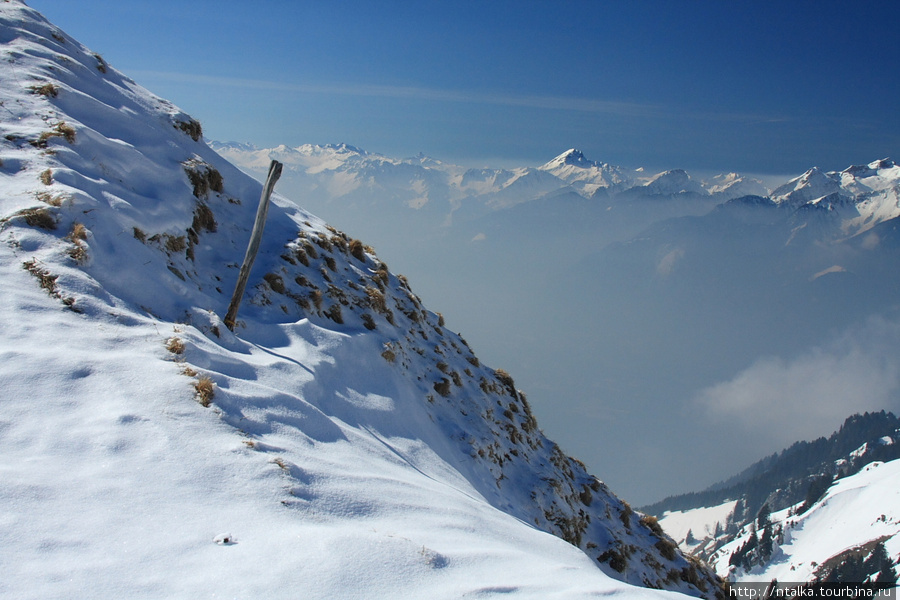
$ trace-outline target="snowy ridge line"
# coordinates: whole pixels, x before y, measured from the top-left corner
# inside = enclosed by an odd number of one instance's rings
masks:
[[[195,597],[215,588],[228,596],[295,597],[298,588],[313,597],[458,597],[500,590],[522,597],[584,597],[612,593],[653,596],[626,584],[660,588],[711,598],[721,596],[720,581],[705,565],[681,554],[653,520],[634,511],[539,431],[527,401],[507,373],[482,365],[466,343],[367,247],[276,195],[235,334],[221,324],[261,187],[205,145],[199,122],[139,86],[19,2],[0,3],[0,105],[0,197],[3,355],[0,384],[10,395],[0,406],[0,453],[6,478],[0,501],[9,514],[0,521],[0,563],[9,574],[0,590],[16,597]]]

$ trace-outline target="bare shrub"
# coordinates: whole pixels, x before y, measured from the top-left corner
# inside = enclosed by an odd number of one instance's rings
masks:
[[[76,241],[67,251],[67,255],[79,264],[83,264],[87,261],[88,255],[86,247],[81,243]]]
[[[145,232],[138,227],[134,226],[133,229],[133,237],[142,243],[146,243],[147,240]]]
[[[389,274],[386,265],[382,264],[375,272],[372,276],[373,279],[379,287],[383,289],[389,282]]]

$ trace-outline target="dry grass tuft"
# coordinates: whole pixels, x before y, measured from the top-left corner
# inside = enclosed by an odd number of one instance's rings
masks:
[[[97,53],[94,53],[93,56],[97,59],[98,63],[97,68],[101,73],[106,74],[108,70],[107,64],[101,55]]]
[[[365,247],[361,241],[357,239],[350,240],[349,246],[350,254],[357,259],[362,262],[366,261]]]
[[[200,140],[203,134],[201,124],[195,119],[192,118],[187,121],[177,121],[175,126],[183,132],[190,136],[195,142]]]
[[[37,199],[51,206],[58,207],[62,206],[65,196],[61,194],[55,196],[48,192],[39,192],[35,194]]]
[[[203,203],[198,203],[195,210],[192,225],[193,230],[198,233],[204,231],[212,233],[217,231],[217,224],[213,212],[207,204]]]
[[[172,337],[167,340],[166,345],[166,349],[170,352],[177,355],[182,355],[185,351],[185,346],[184,341],[177,337]]]
[[[338,324],[344,324],[342,313],[341,306],[340,304],[333,304],[330,308],[324,312],[325,316],[329,318]]]
[[[72,228],[67,239],[73,241],[77,240],[86,241],[87,239],[87,229],[83,224],[79,222],[74,222]]]
[[[133,237],[142,243],[146,243],[147,239],[145,232],[138,227],[134,226],[133,229]]]
[[[54,214],[48,208],[37,208],[35,209],[26,209],[18,212],[15,216],[21,216],[29,226],[47,230],[56,230],[57,224]]]
[[[169,234],[165,234],[165,246],[167,250],[172,253],[176,253],[184,251],[187,247],[187,244],[185,236],[173,236]]]
[[[48,168],[40,174],[40,180],[43,184],[48,186],[52,184],[53,182],[52,174],[52,170]]]
[[[210,190],[220,193],[224,192],[224,181],[222,175],[213,167],[196,159],[185,162],[183,167],[193,187],[193,195],[198,199],[208,197]]]
[[[200,404],[205,407],[209,407],[215,395],[215,385],[211,378],[207,376],[201,376],[196,382],[194,386],[197,394],[197,399]]]
[[[52,83],[48,82],[44,84],[39,86],[33,86],[29,88],[32,93],[46,97],[50,97],[55,98],[58,94],[58,88]]]
[[[53,275],[45,268],[40,265],[36,259],[24,262],[22,267],[38,279],[41,288],[47,291],[51,296],[58,297],[59,293],[57,289],[56,282],[59,275]]]
[[[87,261],[88,255],[86,246],[79,241],[75,241],[71,247],[67,251],[67,255],[79,264],[83,264]]]
[[[269,286],[275,293],[284,294],[288,291],[287,290],[284,284],[282,277],[274,273],[269,273],[265,275],[264,274],[263,278]]]

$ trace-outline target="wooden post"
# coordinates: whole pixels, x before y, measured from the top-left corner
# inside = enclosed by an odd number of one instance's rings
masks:
[[[247,282],[261,242],[271,196],[275,185],[281,175],[283,166],[279,161],[272,160],[266,181],[264,186],[247,250],[240,270],[238,280],[224,322],[230,331],[234,331],[237,314]]]

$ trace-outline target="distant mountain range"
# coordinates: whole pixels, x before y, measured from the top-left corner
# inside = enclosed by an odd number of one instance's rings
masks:
[[[281,185],[296,202],[372,243],[383,257],[404,270],[424,298],[428,298],[487,356],[519,373],[548,429],[566,437],[566,444],[591,464],[602,465],[607,479],[646,502],[685,486],[668,461],[702,465],[690,485],[698,489],[713,480],[736,464],[770,451],[760,442],[774,429],[717,408],[698,412],[696,400],[765,360],[789,364],[792,357],[844,352],[842,338],[867,327],[871,319],[895,320],[900,295],[898,230],[900,169],[888,158],[830,173],[814,168],[769,190],[761,181],[732,172],[698,179],[679,169],[653,173],[611,165],[570,149],[539,167],[469,169],[426,157],[390,158],[347,145],[264,148],[212,143],[213,148],[258,178],[271,157],[291,165]],[[830,398],[829,407],[803,419],[781,419],[780,443],[832,427],[854,410],[892,408],[888,389],[865,401]],[[643,461],[630,454],[607,458],[633,442],[632,431],[642,431]],[[805,415],[798,395],[787,393],[780,408]],[[862,354],[876,366],[884,352],[863,342]],[[720,427],[714,418],[736,419],[743,428]],[[644,479],[631,476],[636,468],[646,470]]]
[[[573,192],[584,198],[612,198],[623,194],[628,198],[682,195],[711,196],[721,201],[749,194],[765,195],[768,191],[760,181],[731,173],[714,177],[707,181],[697,181],[681,169],[649,175],[643,172],[589,160],[578,149],[570,149],[540,167],[523,167],[511,169],[485,168],[464,168],[420,155],[413,158],[399,159],[368,152],[348,144],[286,146],[264,149],[245,143],[209,141],[210,146],[222,155],[249,170],[262,170],[271,158],[283,162],[296,177],[308,180],[308,192],[316,198],[331,200],[342,198],[351,199],[363,193],[374,195],[374,201],[397,201],[419,210],[430,202],[439,205],[442,210],[454,211],[462,200],[476,198],[491,208],[500,209],[566,192]]]

